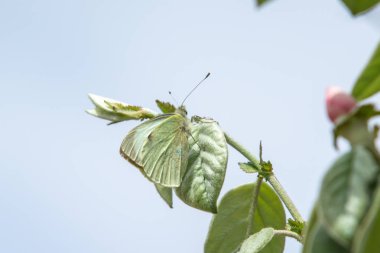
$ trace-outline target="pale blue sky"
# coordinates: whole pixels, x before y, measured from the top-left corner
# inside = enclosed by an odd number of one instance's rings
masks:
[[[202,251],[211,215],[186,206],[176,199],[172,211],[161,201],[152,186],[139,172],[120,157],[118,149],[123,138],[136,122],[106,126],[105,122],[83,113],[91,105],[86,95],[90,92],[153,108],[155,98],[169,100],[168,89],[180,101],[209,70],[213,75],[186,101],[189,114],[213,117],[232,136],[257,154],[259,141],[263,141],[265,158],[271,159],[279,178],[304,216],[308,217],[323,173],[338,154],[331,146],[331,125],[326,118],[323,97],[327,85],[340,85],[349,90],[380,38],[378,16],[353,19],[339,1],[278,0],[257,11],[251,1],[203,0],[184,1],[172,0],[107,1],[83,0],[49,1],[3,0],[0,4],[0,81],[2,96],[0,104],[2,122],[0,128],[0,252],[14,253],[33,252],[115,253],[136,252],[194,253]],[[229,165],[223,193],[236,186],[254,180],[254,176],[247,176],[238,169],[237,162],[246,160],[230,149]],[[287,253],[297,252],[299,247],[293,240],[287,240]]]

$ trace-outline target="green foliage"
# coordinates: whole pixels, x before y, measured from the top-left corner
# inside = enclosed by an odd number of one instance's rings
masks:
[[[289,218],[288,221],[288,225],[290,226],[290,230],[296,233],[301,235],[302,232],[304,228],[304,222],[302,222]]]
[[[367,98],[374,95],[380,91],[380,43],[375,52],[355,84],[353,88],[352,93],[353,97],[359,101]],[[380,2],[379,0],[372,2]]]
[[[323,181],[319,199],[318,211],[326,229],[333,238],[346,247],[350,245],[353,236],[370,203],[370,186],[376,178],[379,168],[371,154],[365,147],[357,146],[350,152],[340,157],[333,165],[327,173]]]
[[[205,244],[205,253],[229,253],[237,251],[246,238],[246,232],[248,228],[249,210],[252,204],[252,197],[254,188],[254,184],[247,184],[238,187],[225,194],[218,207],[218,213],[214,215]],[[285,212],[282,204],[277,195],[269,185],[262,183],[257,203],[257,208],[253,218],[252,227],[253,234],[264,228],[271,227],[275,229],[284,229],[286,224]],[[284,237],[276,237],[260,252],[265,253],[279,253],[283,252],[285,240]]]
[[[353,15],[357,15],[370,10],[380,2],[380,0],[342,0],[345,5],[346,5]]]
[[[157,191],[163,200],[167,203],[170,208],[173,208],[173,192],[172,188],[166,187],[159,184],[154,184]]]
[[[338,119],[334,131],[334,145],[340,135],[350,142],[352,150],[338,159],[324,177],[321,192],[310,221],[305,223],[298,211],[275,177],[271,162],[262,160],[262,149],[260,144],[260,163],[243,147],[223,132],[216,121],[195,116],[191,122],[186,118],[187,113],[184,107],[177,108],[170,103],[156,100],[157,105],[163,114],[159,115],[149,109],[124,103],[89,93],[89,97],[96,108],[87,111],[90,115],[110,121],[110,124],[130,120],[148,120],[130,131],[122,143],[120,151],[124,158],[140,169],[143,175],[154,184],[158,193],[169,206],[173,208],[173,190],[184,203],[204,211],[216,213],[213,218],[205,245],[205,253],[280,253],[284,251],[285,236],[276,236],[276,229],[288,229],[287,234],[304,243],[303,253],[374,253],[380,250],[380,188],[378,180],[380,172],[379,164],[380,158],[375,143],[378,128],[369,129],[368,121],[380,113],[372,104],[361,105],[347,115]],[[250,161],[238,165],[245,173],[258,173],[260,181],[266,178],[274,188],[263,182],[255,203],[254,184],[243,185],[228,192],[222,199],[217,208],[217,202],[224,180],[228,157],[227,142]],[[361,101],[380,92],[380,43],[374,54],[353,87],[352,95],[357,101]],[[354,16],[363,13],[378,5],[380,0],[342,0]],[[284,208],[278,194],[294,218],[289,220],[287,225]],[[270,0],[255,0],[259,7]]]
[[[148,109],[137,106],[130,105],[111,99],[92,94],[88,94],[90,99],[95,106],[95,109],[86,110],[87,113],[96,117],[111,121],[111,123],[115,123],[128,120],[140,120],[152,118],[156,116],[156,113]]]
[[[256,4],[259,6],[261,6],[265,4],[271,0],[256,0]]]
[[[321,222],[317,212],[318,204],[314,210],[311,217],[309,222],[307,228],[306,236],[302,253],[349,253],[349,250],[346,249],[339,244],[329,235]]]
[[[238,253],[255,253],[262,252],[262,251],[272,239],[275,234],[275,230],[272,228],[263,228],[263,229],[247,238],[243,243]]]
[[[355,236],[353,243],[353,253],[371,253],[378,252],[380,248],[380,242],[379,238],[380,232],[380,188],[378,187],[373,199],[371,206],[362,223],[358,229]]]
[[[187,168],[181,184],[176,190],[177,196],[190,206],[206,211],[216,213],[217,210],[216,203],[223,184],[227,165],[228,152],[227,145],[223,132],[216,121],[205,119],[201,119],[196,123],[192,124],[191,130],[191,134],[189,137],[190,149]]]
[[[258,173],[259,169],[257,165],[251,162],[247,162],[245,163],[239,163],[240,168],[245,172],[248,173]]]
[[[350,251],[343,247],[332,238],[327,232],[320,222],[318,222],[313,228],[310,232],[310,237],[311,237],[309,242],[305,244],[304,249],[305,247],[304,253],[350,253],[348,252]]]
[[[164,113],[174,113],[176,110],[175,106],[168,102],[163,102],[159,100],[157,100],[155,101],[160,110]]]
[[[269,161],[263,161],[262,163],[261,161],[262,172],[265,173],[270,173],[268,174],[272,173],[273,169],[272,163]]]

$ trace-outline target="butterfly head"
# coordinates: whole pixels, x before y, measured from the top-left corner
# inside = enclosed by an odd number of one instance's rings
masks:
[[[183,116],[184,117],[188,116],[187,115],[187,111],[184,105],[179,106],[176,110],[176,114],[177,113]]]

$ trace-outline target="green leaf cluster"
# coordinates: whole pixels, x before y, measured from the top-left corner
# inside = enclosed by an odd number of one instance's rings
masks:
[[[379,241],[376,237],[380,232],[379,218],[380,213],[379,194],[380,157],[375,144],[378,130],[376,125],[372,130],[369,126],[369,121],[380,114],[373,104],[364,104],[359,106],[349,114],[339,119],[334,128],[334,144],[337,148],[337,138],[341,136],[351,143],[352,150],[339,158],[328,171],[323,180],[319,198],[307,230],[303,253],[337,252],[335,253],[370,253],[379,251],[380,245]],[[356,83],[351,94],[359,101],[370,97],[380,92],[380,52],[378,48]]]

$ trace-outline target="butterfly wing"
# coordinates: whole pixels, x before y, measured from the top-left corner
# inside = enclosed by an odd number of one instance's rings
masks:
[[[161,124],[167,119],[168,115],[162,115],[149,120],[148,120],[141,124],[136,127],[130,131],[123,141],[120,148],[120,152],[123,157],[141,169],[142,169],[142,158],[141,156],[142,148],[146,141],[148,137],[152,132],[154,128]]]
[[[148,177],[153,181],[162,185],[170,187],[178,187],[180,184],[187,165],[189,151],[188,134],[186,118],[178,114],[169,117],[164,123],[156,127],[148,137],[148,140],[144,146],[142,152],[143,161],[142,164],[144,170]]]
[[[120,150],[123,156],[143,170],[148,178],[154,182],[169,187],[179,187],[182,177],[185,171],[187,164],[189,149],[187,123],[187,119],[179,114],[164,114],[146,122],[138,126],[131,131],[124,140]]]

